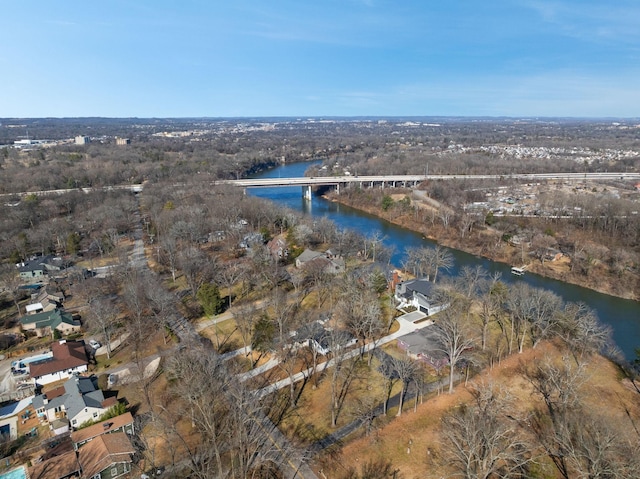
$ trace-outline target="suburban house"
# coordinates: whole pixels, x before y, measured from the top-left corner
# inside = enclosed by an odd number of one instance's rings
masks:
[[[34,397],[32,403],[37,415],[51,423],[61,418],[66,418],[74,429],[86,422],[96,420],[118,401],[114,397],[106,400],[102,391],[98,389],[91,378],[74,376],[65,382],[63,386]]]
[[[115,432],[98,436],[81,447],[78,451],[78,458],[82,471],[82,477],[88,479],[111,479],[123,476],[131,471],[131,466],[133,462],[133,455],[135,451],[128,436],[123,432]]]
[[[323,352],[323,350],[320,345],[325,339],[327,333],[320,321],[314,321],[300,327],[295,333],[295,344],[298,346],[306,346],[324,355],[329,351]]]
[[[408,307],[413,307],[429,316],[447,308],[447,305],[438,303],[434,298],[434,284],[426,279],[415,279],[402,282],[396,285],[395,294],[395,298],[398,303],[398,309],[402,309]]]
[[[239,244],[239,247],[243,249],[250,249],[258,245],[264,244],[264,238],[263,233],[256,232],[245,235],[242,240]]]
[[[16,440],[18,437],[18,421],[25,418],[24,414],[31,403],[31,397],[27,397],[17,401],[12,402],[0,408],[0,437],[3,439],[8,439],[12,441]]]
[[[52,357],[29,364],[29,372],[35,383],[42,385],[71,377],[75,374],[86,372],[88,367],[88,360],[84,342],[80,341],[69,341],[61,340],[52,344]]]
[[[357,342],[357,338],[349,332],[345,330],[337,330],[325,329],[320,321],[315,321],[305,325],[298,329],[295,334],[296,344],[303,346],[307,346],[313,350],[325,356],[331,351],[333,345],[339,345],[341,348],[354,346]]]
[[[287,243],[285,238],[281,235],[275,237],[267,243],[267,247],[274,258],[280,259],[284,259],[288,257],[289,251]]]
[[[296,259],[296,267],[301,269],[308,268],[315,268],[329,274],[337,274],[345,271],[345,267],[344,259],[329,252],[324,253],[315,251],[306,248]]]
[[[58,308],[51,310],[38,313],[28,314],[18,320],[23,331],[34,331],[38,337],[48,336],[53,334],[54,331],[58,331],[62,335],[67,335],[71,333],[79,331],[81,327],[80,321],[74,320],[72,314]]]
[[[27,314],[31,314],[43,312],[48,312],[61,307],[64,300],[64,295],[62,292],[53,290],[53,288],[46,287],[41,289],[37,295],[32,295],[32,302],[26,306]]]
[[[405,351],[407,355],[413,359],[425,362],[438,370],[448,364],[448,360],[432,328],[426,327],[398,338],[397,343],[399,349]]]
[[[119,477],[131,472],[132,456],[134,450],[128,437],[134,434],[133,417],[129,412],[119,416],[72,433],[68,436],[56,438],[54,442],[49,442],[49,447],[45,447],[45,454],[40,457],[41,461],[29,469],[28,478],[33,479],[54,479],[83,478],[90,479]],[[103,439],[104,435],[115,435],[115,437]],[[91,441],[96,441],[93,446],[89,447]]]
[[[123,432],[129,435],[135,434],[134,420],[132,415],[129,411],[125,413],[85,428],[75,431],[71,433],[71,439],[76,450],[85,444],[99,436],[118,432]]]
[[[42,281],[45,275],[55,272],[60,271],[66,267],[66,263],[61,258],[50,255],[46,255],[33,258],[26,262],[22,262],[17,265],[20,276],[23,281],[30,282]]]

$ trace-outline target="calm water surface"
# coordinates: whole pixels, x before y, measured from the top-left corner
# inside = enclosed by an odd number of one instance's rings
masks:
[[[568,302],[583,302],[596,311],[601,321],[611,326],[613,330],[613,338],[628,359],[635,359],[635,348],[640,346],[640,303],[603,294],[581,287],[529,273],[519,277],[510,274],[510,266],[456,250],[449,249],[456,262],[449,274],[455,276],[461,267],[481,265],[490,273],[501,272],[504,282],[524,281],[533,286],[551,290]],[[336,223],[341,229],[348,228],[367,236],[377,232],[382,234],[385,245],[393,249],[392,263],[399,266],[405,256],[405,250],[410,247],[433,246],[435,242],[424,239],[422,235],[397,226],[381,219],[339,204],[330,202],[314,196],[311,202],[303,200],[301,187],[285,187],[283,188],[259,188],[247,190],[250,194],[271,200],[279,204],[315,217],[327,217]],[[299,163],[278,167],[253,177],[259,178],[290,177],[300,177],[311,164]]]

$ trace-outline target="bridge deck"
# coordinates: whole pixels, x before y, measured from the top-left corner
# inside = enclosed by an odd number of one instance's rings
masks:
[[[532,174],[486,175],[402,175],[380,176],[352,176],[318,177],[274,178],[227,180],[216,182],[220,184],[227,184],[246,188],[265,187],[310,186],[330,186],[350,184],[415,183],[424,181],[461,179],[472,180],[502,179],[539,180],[559,180],[576,181],[589,179],[594,180],[640,180],[640,173],[606,172],[608,173],[554,173]]]

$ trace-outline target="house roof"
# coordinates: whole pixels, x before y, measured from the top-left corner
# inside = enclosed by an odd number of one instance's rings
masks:
[[[296,259],[301,264],[303,264],[313,260],[320,257],[324,257],[324,254],[320,252],[314,251],[309,249],[305,249]]]
[[[304,341],[310,339],[314,339],[319,343],[322,337],[328,334],[320,322],[314,321],[301,326],[296,332],[296,339],[299,341]]]
[[[79,430],[72,433],[71,436],[72,441],[76,444],[81,442],[85,442],[99,436],[113,431],[133,423],[133,417],[130,412],[128,412],[123,414]]]
[[[73,319],[72,314],[60,309],[54,309],[54,310],[23,316],[19,321],[21,325],[35,324],[36,328],[50,327],[51,329],[55,329],[62,323],[68,324],[72,326],[80,326],[79,322]]]
[[[32,401],[32,397],[28,397],[19,401],[13,402],[6,405],[0,409],[0,420],[16,415],[26,409]]]
[[[60,341],[52,344],[53,357],[45,360],[32,363],[29,366],[31,378],[37,378],[60,371],[77,367],[88,364],[87,355],[85,349],[84,343],[80,341]]]
[[[53,260],[53,255],[48,255],[44,256],[41,256],[21,264],[18,267],[19,272],[45,271],[47,269],[45,265]]]
[[[65,382],[64,386],[66,391],[64,402],[66,413],[68,418],[72,419],[87,407],[102,409],[102,404],[104,397],[102,390],[96,388],[91,379],[74,376]]]
[[[43,287],[40,291],[38,295],[38,300],[40,301],[45,298],[55,301],[60,302],[64,301],[64,293],[56,288],[50,284]]]
[[[70,423],[68,419],[63,417],[64,418],[59,418],[52,421],[51,422],[51,426],[54,430],[59,428],[66,427],[68,428]]]
[[[415,292],[419,293],[428,298],[432,293],[434,284],[426,279],[413,279],[415,280],[405,281],[405,287],[407,291],[412,293]]]
[[[49,400],[51,400],[54,398],[59,397],[65,394],[67,392],[66,391],[64,384],[53,389],[48,390],[44,392]]]
[[[98,436],[84,445],[79,450],[78,460],[82,468],[84,477],[92,477],[116,463],[132,462],[131,456],[135,451],[127,435],[122,432],[114,432],[114,433]]]
[[[63,387],[57,388],[42,395],[34,397],[34,406],[45,407],[47,410],[63,406],[68,418],[72,419],[85,409],[89,407],[93,408],[104,409],[104,405],[105,399],[102,390],[96,388],[91,378],[73,376],[64,383]],[[62,388],[65,394],[58,394]],[[49,400],[45,405],[44,401],[45,398]]]
[[[318,337],[312,338],[324,349],[330,351],[332,345],[336,346],[336,349],[346,345],[356,337],[349,331],[340,329],[341,330],[326,331]]]
[[[80,471],[80,466],[76,457],[76,453],[73,450],[52,458],[36,465],[29,469],[29,479],[55,479],[64,478],[72,474]]]
[[[18,265],[18,269],[20,273],[26,273],[38,271],[58,271],[68,266],[69,262],[53,255],[46,255],[44,256],[40,256]]]
[[[426,327],[398,338],[398,341],[404,343],[413,354],[421,354],[438,359],[446,357],[441,349],[442,348],[437,338],[434,330],[430,327]]]

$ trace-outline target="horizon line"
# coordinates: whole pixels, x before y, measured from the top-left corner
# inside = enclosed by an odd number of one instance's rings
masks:
[[[384,115],[254,115],[232,116],[102,116],[95,116],[14,116],[0,117],[0,121],[5,120],[60,120],[83,119],[129,120],[133,119],[142,120],[178,119],[183,120],[203,119],[216,120],[243,119],[283,119],[300,121],[326,119],[413,119],[471,119],[494,120],[575,120],[611,120],[640,121],[640,116],[631,117],[617,116],[551,116],[529,115],[512,116],[508,115]]]

